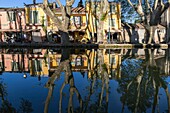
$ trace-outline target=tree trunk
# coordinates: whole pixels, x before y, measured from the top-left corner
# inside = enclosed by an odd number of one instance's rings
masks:
[[[104,25],[103,27],[104,24],[104,21],[99,21],[99,23],[97,29],[97,42],[100,43],[98,42],[103,42],[103,36],[104,38],[103,30]]]
[[[167,29],[166,32],[167,37],[166,38],[166,43],[169,43],[170,41],[170,23],[169,23],[166,28]]]
[[[44,113],[48,113],[48,109],[51,98],[51,97],[53,93],[54,86],[51,85],[48,89],[49,89],[48,94],[48,95],[45,102]]]
[[[57,0],[57,4],[58,4],[61,10],[62,16],[62,22],[49,7],[48,0],[44,0],[43,3],[44,4],[39,6],[44,10],[42,11],[46,12],[44,13],[48,15],[57,27],[61,36],[61,44],[68,44],[69,42],[69,34],[68,32],[70,24],[71,11],[72,5],[73,5],[75,0],[66,0],[66,6],[63,6],[60,1],[61,0]]]
[[[149,44],[154,43],[155,39],[155,34],[157,27],[158,26],[149,26],[148,24],[146,28],[145,26],[145,35],[144,40],[145,38],[145,43]]]
[[[70,54],[69,49],[62,49],[61,63],[60,64],[57,68],[53,75],[50,77],[48,81],[45,85],[45,87],[47,87],[49,89],[47,98],[46,99],[44,110],[44,113],[48,113],[48,107],[53,93],[54,85],[53,85],[56,79],[60,77],[60,73],[63,72],[64,69],[68,67],[70,64],[69,58]],[[63,87],[64,87],[67,82],[64,82],[60,90],[60,95],[61,97],[61,92]],[[59,112],[61,112],[61,107],[60,105],[62,104],[59,104]],[[59,98],[61,98],[60,101],[62,101],[62,97]],[[66,69],[66,74],[68,70]],[[65,75],[66,79],[68,79],[67,76],[66,77]]]

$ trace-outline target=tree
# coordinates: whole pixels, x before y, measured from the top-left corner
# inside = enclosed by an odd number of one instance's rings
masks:
[[[32,103],[30,101],[23,98],[21,98],[19,110],[19,112],[24,113],[32,113],[33,112]]]
[[[154,50],[148,49],[146,49],[145,52],[145,60],[129,59],[124,60],[122,63],[122,79],[120,80],[118,80],[120,87],[118,88],[118,92],[121,93],[122,93],[121,100],[123,104],[122,111],[124,110],[124,106],[127,105],[130,110],[135,113],[138,112],[146,112],[147,109],[152,107],[152,113],[155,113],[157,107],[159,102],[159,92],[160,88],[163,88],[167,96],[168,108],[169,106],[169,102],[170,102],[167,83],[164,78],[164,77],[161,76],[161,73],[160,66],[157,66],[161,64],[156,62],[156,59],[157,60],[154,55]]]
[[[49,3],[48,0],[44,0],[43,2],[43,6],[42,4],[41,6],[44,11],[52,20],[57,27],[61,36],[61,43],[64,44],[68,44],[69,42],[69,35],[68,30],[70,23],[71,12],[72,4],[73,6],[75,0],[66,0],[66,5],[64,6],[62,5],[60,0],[56,0],[56,1],[59,6],[61,10],[62,18],[62,20],[59,19],[55,14],[49,7]]]
[[[160,23],[161,17],[161,16],[164,12],[169,6],[170,2],[170,0],[168,0],[165,4],[165,2],[162,1],[164,0],[154,0],[152,5],[152,2],[150,5],[150,0],[138,0],[138,2],[134,3],[131,2],[131,0],[127,0],[131,7],[138,13],[141,18],[143,25],[145,29],[145,35],[144,40],[145,38],[145,43],[154,43],[154,38],[155,32],[159,23]],[[143,4],[141,3],[144,2]]]
[[[130,6],[128,2],[126,1],[128,0],[115,0],[115,2],[120,2],[121,4],[121,20],[122,22],[133,23],[138,20],[139,20],[139,15],[137,14],[133,8],[129,8]],[[134,0],[133,3],[135,3]]]
[[[62,113],[62,107],[63,91],[64,87],[68,84],[70,86],[69,91],[69,99],[68,110],[67,108],[68,112],[69,113],[74,111],[73,102],[73,97],[74,93],[76,94],[79,101],[80,106],[80,110],[79,113],[82,109],[82,99],[80,94],[78,90],[75,85],[74,79],[71,68],[70,54],[70,50],[68,49],[62,49],[61,60],[61,61],[59,65],[55,71],[49,79],[45,86],[49,89],[47,97],[45,102],[44,113],[48,113],[48,109],[50,102],[50,100],[52,96],[54,88],[54,83],[56,79],[60,77],[62,71],[63,72],[64,70],[65,74],[65,78],[60,89],[60,93],[59,108],[59,113]]]
[[[109,10],[109,4],[108,0],[102,0],[98,1],[94,0],[95,1],[90,0],[89,2],[90,6],[89,4],[89,10],[91,10],[91,12],[95,20],[95,24],[93,24],[97,26],[95,26],[97,31],[96,30],[97,34],[97,42],[103,42],[104,32],[104,22],[107,16],[108,16]]]

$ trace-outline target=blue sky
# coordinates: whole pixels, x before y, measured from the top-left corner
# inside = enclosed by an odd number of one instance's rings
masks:
[[[31,4],[33,0],[0,0],[0,7],[24,7],[23,3],[30,4]],[[77,5],[79,1],[80,0],[75,0],[75,2],[74,6],[78,6]],[[42,0],[36,0],[37,3],[41,3],[44,1]],[[65,0],[59,0],[63,3],[61,4],[64,4]],[[54,0],[49,0],[49,2],[52,2],[56,0]]]

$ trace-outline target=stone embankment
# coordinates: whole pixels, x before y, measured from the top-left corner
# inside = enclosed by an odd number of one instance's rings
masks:
[[[106,48],[110,49],[115,48],[126,48],[130,49],[137,48],[145,48],[143,49],[148,48],[159,48],[166,49],[170,47],[170,44],[99,44],[99,48]]]
[[[170,48],[170,44],[79,44],[71,43],[66,45],[51,43],[0,43],[0,48],[88,48],[92,49],[93,48],[98,49],[96,48],[103,49],[107,49],[122,48],[132,49],[135,48],[160,48],[165,49]]]

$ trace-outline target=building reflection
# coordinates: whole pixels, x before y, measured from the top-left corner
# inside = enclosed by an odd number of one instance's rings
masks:
[[[59,65],[61,60],[61,50],[57,50],[43,49],[39,50],[35,49],[15,49],[11,50],[7,49],[3,49],[1,50],[0,61],[0,72],[25,72],[30,73],[31,76],[47,76],[45,77],[51,76],[51,73],[53,73]],[[73,49],[69,51],[71,53],[69,58],[71,62],[72,70],[73,71],[78,71],[83,73],[87,72],[88,76],[88,78],[92,78],[97,68],[99,58],[99,54],[97,50],[93,49],[85,50],[77,49]],[[121,64],[126,58],[145,59],[145,54],[141,55],[141,50],[139,55],[135,53],[134,55],[132,50],[131,52],[133,53],[129,54],[129,50],[117,49],[104,49],[101,54],[102,54],[104,61],[104,63],[107,69],[108,75],[109,73],[109,78],[113,78],[120,79],[121,77]],[[158,50],[154,50],[154,54],[153,59],[156,61],[153,61],[160,64],[159,66],[161,70],[161,73],[164,74],[164,72],[167,76],[169,73],[169,50],[166,50],[165,54],[161,56],[156,53],[155,52]]]
[[[159,107],[159,93],[160,89],[164,91],[167,97],[168,111],[170,108],[170,100],[169,89],[168,85],[165,80],[162,76],[169,75],[169,50],[165,50],[165,54],[161,55],[155,50],[150,49],[144,50],[145,54],[141,55],[135,54],[129,54],[129,51],[121,49],[114,49],[110,50],[108,49],[96,50],[92,49],[88,50],[72,49],[65,48],[67,49],[57,50],[44,49],[38,50],[27,50],[21,49],[16,51],[19,51],[14,53],[6,50],[2,51],[0,57],[0,66],[1,72],[7,71],[10,72],[29,72],[31,76],[36,76],[40,80],[42,76],[50,76],[48,80],[45,85],[48,89],[48,93],[46,99],[44,109],[44,113],[47,113],[51,103],[50,102],[52,95],[55,94],[54,89],[57,87],[59,91],[59,95],[58,104],[59,112],[63,111],[65,107],[67,108],[67,112],[73,112],[77,110],[77,112],[97,112],[108,112],[109,106],[109,98],[111,89],[110,88],[113,82],[112,78],[117,79],[116,81],[118,84],[117,91],[120,95],[120,100],[122,104],[122,113],[126,111],[126,107],[132,112],[136,113],[139,112],[146,112],[146,108],[147,109],[151,108],[154,113],[158,105]],[[83,95],[78,88],[82,86],[76,85],[76,76],[72,73],[76,71],[83,73],[87,72],[88,82],[86,91]],[[64,93],[67,92],[68,98],[68,105],[69,106],[64,106]],[[74,108],[74,104],[75,99],[77,99],[78,105],[78,109]],[[56,82],[57,79],[62,76],[64,80],[60,82]],[[91,103],[91,99],[94,99],[95,104]],[[74,95],[78,97],[73,99]],[[65,72],[62,74],[60,73]]]
[[[20,72],[29,71],[28,64],[29,56],[23,53],[21,52],[23,51],[19,52],[14,54],[15,53],[8,54],[10,53],[1,52],[0,59],[0,69],[3,73],[4,71],[7,72]]]

